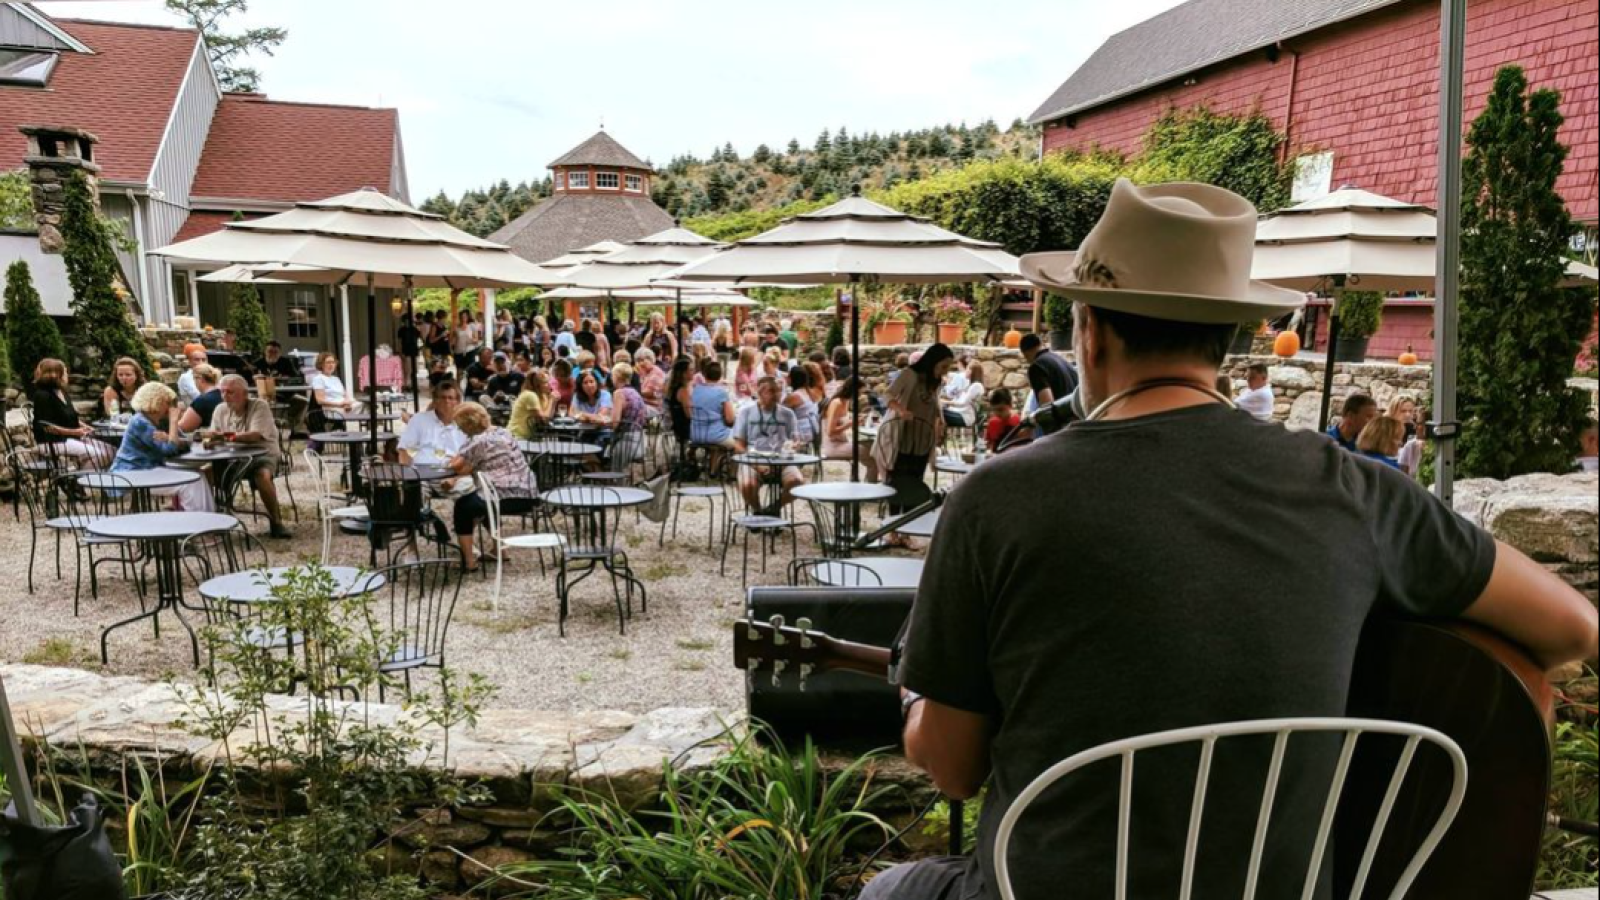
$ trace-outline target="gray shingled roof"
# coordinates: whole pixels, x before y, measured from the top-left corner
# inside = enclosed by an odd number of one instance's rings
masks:
[[[649,171],[651,167],[628,150],[602,130],[549,164],[549,167],[590,165],[637,169]]]
[[[581,247],[585,247],[603,240],[626,242],[674,227],[674,219],[646,196],[571,194],[562,192],[542,201],[521,216],[489,236],[490,240],[506,245],[519,256],[533,263],[541,263]]]
[[[1110,37],[1028,119],[1032,125],[1081,111],[1248,52],[1399,2],[1392,0],[1192,0]]]

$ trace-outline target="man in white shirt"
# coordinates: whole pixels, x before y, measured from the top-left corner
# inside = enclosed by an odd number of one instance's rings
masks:
[[[781,388],[773,376],[763,376],[758,382],[756,403],[747,405],[738,413],[732,434],[736,451],[742,453],[753,451],[775,453],[793,449],[798,423],[793,410],[780,404]],[[793,489],[807,482],[798,466],[747,466],[740,466],[740,489],[748,508],[769,515],[777,513],[775,507],[763,507],[762,486],[775,481],[780,485],[781,504],[791,503]]]
[[[1249,366],[1247,370],[1247,388],[1235,399],[1238,408],[1247,412],[1259,420],[1266,422],[1272,421],[1275,404],[1275,396],[1269,381],[1268,369],[1264,364],[1256,363]]]
[[[194,349],[187,354],[188,369],[180,375],[177,384],[177,392],[185,404],[192,404],[197,397],[203,392],[195,383],[194,372],[197,367],[208,364],[208,357],[206,351],[202,349]]]
[[[412,417],[403,430],[398,443],[401,462],[408,465],[443,465],[456,455],[467,442],[467,437],[454,422],[455,414],[461,403],[460,387],[454,381],[442,383],[434,389],[430,408]]]
[[[1600,471],[1600,428],[1595,420],[1591,418],[1581,433],[1580,438],[1580,454],[1576,461],[1580,471],[1591,473]]]

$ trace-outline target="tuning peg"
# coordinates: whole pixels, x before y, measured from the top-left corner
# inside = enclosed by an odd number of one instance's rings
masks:
[[[746,617],[747,639],[751,641],[759,641],[761,638],[761,633],[755,626],[753,615]]]
[[[772,678],[771,683],[774,688],[780,687],[780,676],[787,666],[787,662],[783,660],[776,660],[773,665]]]
[[[753,671],[759,668],[763,661],[762,658],[755,656],[751,656],[746,658],[746,669]]]
[[[806,691],[808,678],[814,669],[814,665],[807,663],[800,664],[799,679],[799,690],[802,692]]]
[[[785,618],[781,615],[773,615],[769,621],[774,633],[774,644],[780,646],[788,643],[783,634],[783,630],[785,625]]]
[[[804,617],[797,619],[796,625],[800,633],[800,646],[805,649],[809,649],[814,646],[809,636],[809,632],[812,626],[812,621],[808,618]]]

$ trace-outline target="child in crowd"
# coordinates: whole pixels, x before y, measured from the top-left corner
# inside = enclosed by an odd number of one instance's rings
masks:
[[[1008,389],[1001,387],[991,392],[989,399],[991,415],[986,426],[984,436],[986,445],[990,453],[996,452],[999,442],[1015,428],[1021,424],[1021,417],[1015,412],[1012,393]]]

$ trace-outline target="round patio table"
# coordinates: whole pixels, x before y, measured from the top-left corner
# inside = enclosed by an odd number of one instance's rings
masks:
[[[231,462],[250,459],[265,455],[268,451],[263,445],[228,445],[214,450],[195,449],[181,455],[170,458],[165,463],[169,466],[187,468],[199,468],[212,463]]]
[[[201,474],[197,469],[173,468],[164,468],[153,469],[82,473],[75,477],[86,489],[99,490],[112,490],[127,489],[131,494],[131,505],[136,513],[152,512],[151,497],[154,490],[177,487],[200,480]]]
[[[959,475],[970,474],[977,465],[973,463],[969,463],[959,458],[939,457],[934,462],[934,469],[938,472]]]
[[[258,603],[272,601],[272,589],[284,585],[290,572],[302,567],[279,566],[262,569],[253,569],[217,576],[202,583],[197,590],[207,600],[234,603]],[[384,586],[387,581],[380,575],[375,575],[368,570],[347,566],[322,566],[332,576],[334,584],[333,597],[344,598],[372,592]]]
[[[518,441],[518,446],[524,454],[538,454],[568,458],[598,455],[603,452],[603,448],[596,444],[576,441]]]
[[[338,412],[324,412],[324,420],[330,424],[359,425],[370,422],[374,416],[370,413]],[[396,421],[401,417],[396,413],[390,412],[378,412],[375,418],[381,423],[390,423]]]
[[[198,668],[200,661],[197,635],[182,614],[183,575],[179,557],[181,543],[190,536],[231,530],[240,526],[239,520],[231,515],[201,512],[149,512],[130,515],[109,517],[90,522],[85,529],[90,535],[107,539],[141,543],[148,559],[154,561],[157,573],[157,603],[148,611],[113,624],[103,630],[101,640],[102,664],[109,665],[108,641],[112,631],[146,619],[152,620],[156,637],[160,639],[160,617],[163,612],[171,611],[189,633],[194,663]]]
[[[877,576],[884,588],[916,588],[920,582],[925,563],[922,559],[891,557],[859,557],[839,561],[841,565],[818,565],[813,568],[812,577],[823,584],[841,587],[860,586],[853,575],[847,574],[851,565],[860,566],[871,571]]]
[[[615,520],[606,511],[644,505],[655,499],[651,491],[635,488],[588,485],[572,485],[555,489],[541,494],[541,500],[551,506],[580,512],[588,511],[594,514],[593,521],[585,530],[597,536],[600,546],[611,546],[610,528]],[[629,584],[628,601],[631,618],[631,586],[637,585],[641,599],[641,609],[648,611],[647,589],[641,579],[632,572],[624,556],[621,561],[615,553],[596,554],[586,560],[590,565],[578,578],[568,580],[564,572],[558,580],[559,620],[563,628],[568,614],[568,599],[572,588],[591,573],[596,562],[615,578],[620,576]]]
[[[310,435],[309,441],[321,444],[336,444],[345,446],[349,457],[350,492],[354,495],[361,495],[361,479],[360,474],[363,448],[369,445],[373,439],[372,433],[364,430],[349,431],[327,432]],[[393,432],[379,431],[376,436],[377,443],[382,444],[397,439]]]
[[[819,502],[834,507],[834,547],[826,548],[847,554],[852,551],[860,530],[860,507],[864,504],[883,501],[895,497],[896,491],[887,485],[857,482],[826,482],[799,486],[792,493],[796,498]]]
[[[784,468],[813,466],[821,462],[821,456],[801,453],[772,453],[747,451],[729,457],[737,466],[753,470],[760,486],[760,508],[775,514],[781,503],[782,480],[780,470]],[[762,469],[770,470],[763,474]]]

